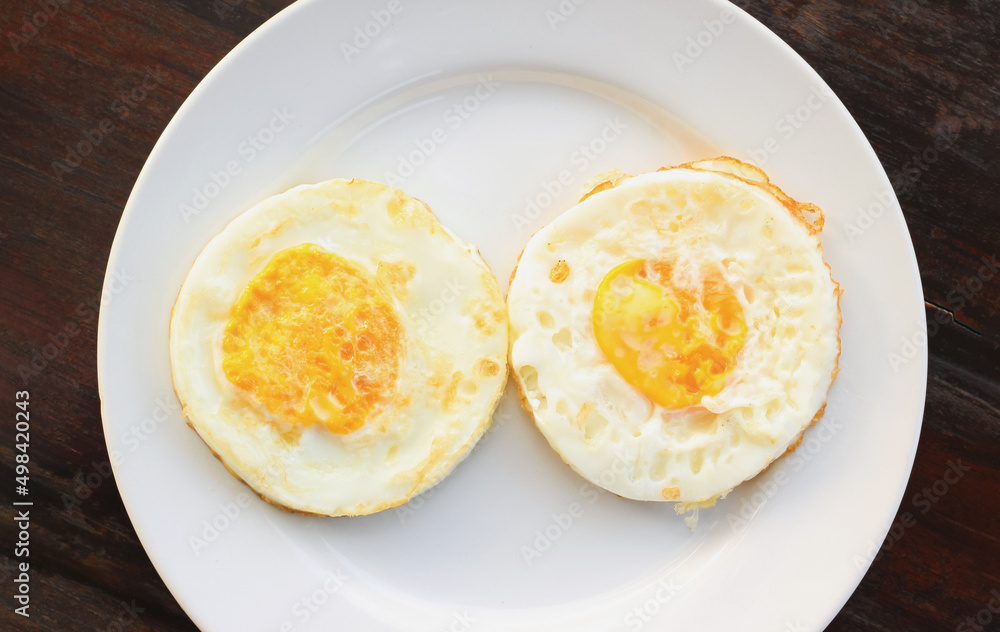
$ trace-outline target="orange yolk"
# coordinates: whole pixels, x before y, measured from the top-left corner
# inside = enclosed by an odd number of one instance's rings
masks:
[[[333,433],[346,434],[360,428],[385,391],[395,382],[400,356],[401,325],[389,297],[371,274],[350,261],[313,244],[303,244],[276,253],[264,269],[251,280],[233,310],[224,332],[222,365],[225,375],[255,405],[261,406],[290,427],[304,427],[322,423]]]
[[[699,404],[703,396],[713,396],[721,391],[747,336],[747,329],[742,309],[731,288],[718,273],[705,274],[700,288],[679,287],[671,282],[671,265],[661,261],[632,260],[621,264],[612,269],[601,282],[596,293],[593,315],[593,326],[598,345],[616,370],[631,384],[656,403],[666,408],[677,409]]]

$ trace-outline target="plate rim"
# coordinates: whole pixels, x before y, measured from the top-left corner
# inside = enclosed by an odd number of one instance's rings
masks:
[[[112,286],[115,280],[116,261],[121,257],[126,234],[140,213],[133,203],[136,192],[143,188],[151,177],[152,167],[191,110],[198,107],[202,95],[217,77],[223,74],[236,58],[269,33],[281,29],[299,13],[305,11],[314,4],[320,4],[320,0],[298,0],[274,15],[254,30],[223,57],[198,83],[171,118],[156,142],[139,173],[122,213],[109,253],[102,291],[102,301],[97,330],[97,374],[105,447],[111,454],[112,446],[106,415],[109,401],[106,386],[108,379],[109,332],[104,310],[110,309],[110,301],[106,306],[103,297],[113,295]],[[907,234],[908,254],[908,268],[921,304],[924,296],[918,263],[907,223],[884,168],[867,136],[836,94],[830,90],[873,163],[879,166],[878,178],[892,195],[900,227]],[[918,350],[919,376],[919,398],[914,395],[916,417],[912,442],[908,450],[908,468],[898,481],[894,510],[882,533],[883,540],[901,504],[912,472],[922,430],[925,409],[928,373],[928,351],[926,345]],[[763,37],[771,48],[776,46],[783,56],[796,64],[818,84],[829,87],[812,66],[786,42],[738,5],[722,0],[703,0],[703,4],[730,8],[738,13],[744,21],[754,29],[756,38]],[[161,554],[149,549],[133,518],[134,508],[119,484],[120,470],[112,460],[112,468],[121,499],[138,538],[165,585],[193,622],[201,628],[197,605],[188,599],[188,595],[164,575]],[[825,627],[833,620],[854,593],[875,561],[873,557],[856,575],[855,580],[826,618]]]

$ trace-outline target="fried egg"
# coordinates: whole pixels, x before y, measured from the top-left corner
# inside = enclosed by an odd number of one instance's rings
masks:
[[[623,497],[649,501],[676,501],[678,511],[709,505],[798,444],[805,429],[822,417],[829,388],[836,376],[840,347],[840,290],[822,256],[820,237],[823,221],[819,207],[795,202],[772,184],[760,169],[724,156],[632,177],[616,172],[595,179],[581,202],[538,231],[526,244],[513,275],[508,295],[511,369],[525,407],[556,453],[585,479]]]
[[[391,187],[360,180],[335,180],[299,187],[260,202],[233,220],[198,256],[179,293],[170,321],[170,355],[174,387],[188,422],[227,468],[266,500],[295,511],[328,516],[367,514],[400,504],[442,479],[465,457],[487,427],[506,380],[507,319],[497,280],[476,250],[442,226],[425,204]]]

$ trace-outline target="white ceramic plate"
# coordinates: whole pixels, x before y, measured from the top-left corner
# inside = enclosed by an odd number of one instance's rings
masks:
[[[137,533],[164,581],[197,625],[207,632],[259,630],[748,630],[822,630],[856,587],[877,550],[901,499],[918,441],[926,378],[922,297],[914,255],[900,210],[877,158],[845,108],[801,58],[753,19],[721,1],[388,2],[302,1],[277,16],[235,49],[195,90],[158,141],[129,198],[109,261],[99,333],[99,372],[105,431],[118,486]],[[587,485],[559,461],[508,392],[485,439],[447,481],[405,506],[360,519],[319,519],[285,513],[259,500],[227,472],[183,421],[172,389],[167,349],[169,312],[190,265],[209,238],[251,203],[301,183],[345,176],[387,181],[426,201],[445,224],[480,249],[504,283],[527,236],[576,200],[584,180],[615,166],[631,173],[720,154],[754,160],[795,199],[815,202],[826,210],[825,254],[844,290],[841,373],[830,395],[825,419],[796,452],[701,515],[699,528],[690,532],[669,505],[626,501]]]

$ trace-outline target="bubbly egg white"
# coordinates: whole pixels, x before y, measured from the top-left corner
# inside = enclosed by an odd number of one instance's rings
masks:
[[[366,514],[401,503],[442,479],[469,451],[488,425],[506,380],[507,323],[505,310],[496,279],[475,249],[445,229],[423,204],[389,187],[362,181],[333,180],[322,184],[301,186],[261,202],[232,221],[199,255],[182,287],[171,316],[170,349],[174,386],[189,423],[227,467],[265,499],[294,510],[324,515]],[[241,293],[277,252],[304,243],[316,244],[358,265],[388,288],[403,330],[398,375],[385,400],[376,406],[362,427],[347,434],[336,434],[319,425],[284,430],[267,411],[251,404],[228,379],[222,367],[222,346],[226,324]]]
[[[721,161],[665,170],[626,179],[585,199],[531,237],[522,254],[507,296],[511,336],[510,362],[525,404],[554,450],[583,477],[619,495],[633,499],[696,502],[712,499],[755,475],[788,449],[821,411],[836,371],[839,350],[839,289],[822,257],[818,231],[786,207],[761,173],[740,163]],[[656,404],[628,382],[608,361],[595,339],[593,320],[595,292],[604,276],[617,265],[633,259],[667,260],[696,284],[706,268],[719,273],[738,297],[749,332],[723,390],[686,409],[667,409]]]

